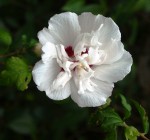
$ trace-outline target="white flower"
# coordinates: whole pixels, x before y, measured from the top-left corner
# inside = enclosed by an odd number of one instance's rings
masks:
[[[101,15],[96,16],[90,13],[84,13],[78,16],[75,13],[67,12],[65,13],[57,14],[49,20],[49,27],[44,29],[38,33],[39,40],[42,45],[42,52],[41,60],[35,64],[32,72],[34,80],[37,86],[40,91],[45,91],[47,96],[52,99],[57,100],[62,100],[70,96],[81,107],[92,107],[99,106],[105,104],[107,99],[112,93],[113,88],[115,82],[121,80],[130,72],[132,63],[132,57],[128,52],[124,50],[124,47],[120,40],[121,40],[121,35],[118,27],[115,23],[111,18],[107,18]]]

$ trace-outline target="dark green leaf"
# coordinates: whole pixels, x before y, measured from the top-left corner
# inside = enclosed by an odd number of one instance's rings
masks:
[[[63,6],[62,10],[66,11],[77,12],[75,13],[80,13],[84,5],[85,1],[83,0],[70,0]]]
[[[116,126],[115,128],[109,131],[106,136],[105,140],[117,140],[117,131]]]
[[[10,33],[6,30],[2,28],[0,28],[0,53],[3,53],[7,51],[8,50],[8,46],[12,43],[12,39]]]
[[[26,113],[10,122],[8,126],[9,126],[9,128],[18,133],[25,134],[33,134],[35,131],[35,125],[32,117],[27,113]]]
[[[6,30],[2,28],[0,28],[0,43],[8,46],[11,44],[12,40],[10,33]]]
[[[150,1],[148,0],[140,0],[136,1],[133,7],[133,11],[136,11],[134,12],[141,10],[146,10],[148,13],[150,10]]]
[[[102,110],[100,109],[94,114],[92,115],[90,120],[90,124],[96,123],[103,131],[107,131],[106,132],[111,130],[115,128],[115,127],[123,124],[123,121],[117,113],[111,108],[106,108]]]
[[[125,128],[125,134],[126,140],[137,140],[137,137],[140,135],[138,131],[135,127],[131,126],[129,126]]]
[[[103,119],[101,126],[104,130],[110,130],[110,128],[113,128],[117,126],[122,124],[123,122],[123,121],[117,113],[111,108],[108,108],[100,112],[101,115]]]
[[[30,72],[28,67],[26,63],[21,59],[17,57],[12,57],[9,59],[8,60],[6,64],[6,69],[1,72],[0,77],[0,83],[4,85],[16,85],[17,89],[22,91],[28,88],[28,85],[31,79],[31,72]]]
[[[145,134],[147,134],[149,130],[149,124],[148,117],[144,108],[136,101],[132,100],[132,102],[133,102],[141,117],[144,131]]]
[[[127,101],[125,97],[121,94],[119,94],[121,99],[121,102],[125,110],[125,114],[124,119],[126,119],[130,117],[131,115],[131,110],[132,110],[131,106]]]

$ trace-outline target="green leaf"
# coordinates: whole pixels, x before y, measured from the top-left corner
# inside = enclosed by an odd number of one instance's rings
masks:
[[[83,7],[85,3],[85,1],[83,0],[71,0],[67,1],[67,3],[61,8],[63,9],[61,10],[68,11],[79,13],[81,12]]]
[[[106,108],[105,110],[100,111],[100,114],[103,119],[102,121],[101,128],[105,130],[109,130],[108,131],[112,128],[112,129],[119,125],[120,125],[124,122],[123,121],[120,117],[114,110],[115,109],[110,108]]]
[[[10,34],[6,29],[0,28],[0,53],[3,53],[7,51],[9,46],[9,44],[10,46],[12,42],[12,38]]]
[[[125,110],[125,114],[124,119],[126,119],[130,117],[131,115],[131,110],[132,110],[131,106],[127,101],[125,97],[121,94],[119,94],[121,99],[121,102]]]
[[[12,40],[10,33],[6,30],[2,28],[0,28],[0,43],[8,46],[11,44]]]
[[[148,0],[137,0],[134,5],[132,10],[136,12],[137,11],[144,10],[148,12],[150,11],[150,1]]]
[[[94,125],[96,124],[103,132],[107,132],[105,140],[117,140],[117,126],[121,126],[123,125],[123,121],[120,117],[114,110],[115,109],[113,109],[109,107],[106,108],[101,110],[102,109],[98,109],[94,114],[93,113],[89,121],[90,126],[91,125],[95,124]]]
[[[132,126],[128,126],[126,127],[125,128],[125,134],[126,140],[137,140],[137,138],[140,134],[136,128]]]
[[[148,117],[144,108],[136,101],[132,100],[132,102],[133,102],[141,117],[144,131],[145,134],[147,134],[149,130],[149,124]]]
[[[100,108],[96,113],[92,114],[92,115],[90,119],[90,124],[94,125],[93,124],[95,123],[104,131],[106,132],[111,130],[115,128],[115,127],[123,124],[123,121],[120,117],[113,109],[109,107],[110,108],[106,108],[102,110]]]
[[[27,113],[24,114],[17,118],[11,121],[8,126],[9,128],[18,133],[25,134],[33,134],[34,133],[36,128],[32,117]]]
[[[0,77],[0,83],[3,85],[16,85],[17,89],[22,91],[28,88],[28,85],[31,79],[31,72],[29,70],[28,66],[21,58],[15,57],[11,57],[6,63],[6,69],[1,72]]]
[[[106,2],[105,0],[101,0],[100,3],[96,3],[86,4],[86,1],[84,0],[71,0],[67,1],[67,3],[63,6],[62,10],[67,11],[69,11],[74,12],[79,14],[83,12],[92,12],[94,14],[100,14],[98,13],[104,14],[108,11],[108,7]]]

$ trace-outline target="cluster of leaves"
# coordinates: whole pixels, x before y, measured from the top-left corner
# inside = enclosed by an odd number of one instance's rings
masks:
[[[28,88],[28,84],[30,83],[31,79],[31,69],[28,65],[24,60],[24,58],[18,57],[14,57],[13,55],[21,53],[23,53],[24,49],[23,47],[19,50],[16,51],[9,54],[5,54],[5,52],[9,52],[9,47],[11,46],[12,42],[12,38],[10,33],[4,29],[2,29],[4,28],[0,29],[0,44],[2,47],[2,49],[0,51],[2,55],[0,55],[0,57],[5,64],[5,68],[0,72],[0,85],[9,86],[16,86],[18,90],[20,90],[22,91]],[[5,57],[9,57],[8,59],[4,59]],[[24,43],[23,41],[22,45]]]
[[[1,72],[0,79],[2,84],[7,85],[11,85],[15,84],[18,89],[22,91],[26,89],[27,89],[28,85],[29,81],[30,83],[31,77],[31,72],[29,70],[28,66],[23,60],[18,57],[11,57],[11,58],[7,60],[6,65],[6,69]]]
[[[101,107],[93,114],[92,115],[90,119],[90,124],[96,124],[101,130],[102,131],[107,133],[105,139],[106,140],[117,140],[117,138],[119,135],[117,130],[119,130],[119,132],[121,132],[121,128],[124,129],[124,136],[126,139],[127,140],[137,140],[137,139],[139,136],[145,139],[147,139],[144,135],[148,133],[149,129],[149,124],[148,117],[146,113],[144,108],[136,101],[132,100],[130,101],[135,108],[139,113],[139,115],[141,119],[143,127],[143,133],[139,132],[136,127],[129,125],[126,124],[126,121],[131,117],[132,109],[131,105],[121,93],[120,95],[122,106],[124,110],[124,116],[122,120],[121,116],[115,111],[115,109],[108,106]]]

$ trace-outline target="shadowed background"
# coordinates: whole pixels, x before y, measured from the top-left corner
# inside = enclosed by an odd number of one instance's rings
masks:
[[[17,56],[23,58],[27,63],[31,69],[40,58],[34,52],[35,43],[38,42],[37,36],[37,32],[43,28],[48,26],[48,21],[54,14],[63,12],[64,11],[70,11],[79,14],[83,12],[91,12],[94,14],[101,14],[105,16],[110,17],[116,22],[120,29],[122,37],[122,41],[124,44],[126,49],[132,54],[134,62],[131,73],[122,81],[117,83],[113,92],[112,100],[112,104],[120,113],[122,116],[123,110],[119,106],[120,102],[117,96],[120,93],[126,97],[135,99],[143,105],[149,115],[150,113],[150,38],[150,0],[92,0],[26,0],[0,0],[0,41],[1,41],[5,33],[10,35],[12,39],[10,39],[11,45],[7,42],[0,44],[0,72],[4,69],[6,60],[11,56]],[[28,89],[22,92],[18,90],[13,86],[5,86],[2,80],[0,80],[0,140],[46,140],[88,140],[95,139],[93,140],[103,139],[105,135],[97,127],[89,126],[88,119],[89,121],[90,114],[94,112],[97,108],[79,108],[70,98],[62,101],[54,101],[49,99],[44,92],[39,92],[32,80],[28,86]],[[129,122],[140,130],[141,128],[141,123],[136,111],[133,110],[133,115]],[[123,132],[120,129],[120,134]]]

